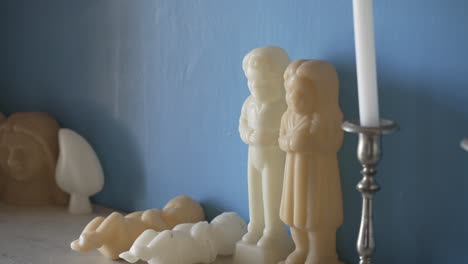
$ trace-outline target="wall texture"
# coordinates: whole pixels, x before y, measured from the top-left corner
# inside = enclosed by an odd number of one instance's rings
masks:
[[[289,51],[291,58],[319,58],[329,60],[338,68],[341,81],[341,104],[346,118],[357,118],[357,105],[351,0],[194,1],[48,0],[41,1],[5,0],[0,2],[0,109],[8,113],[19,111],[46,111],[52,113],[62,124],[83,134],[95,147],[106,172],[106,187],[94,200],[105,205],[126,210],[160,207],[174,195],[186,193],[202,201],[210,216],[224,210],[234,210],[247,217],[246,147],[239,138],[237,130],[239,110],[248,92],[241,68],[242,57],[252,48],[270,44],[282,46]],[[461,0],[440,1],[436,0],[382,0],[375,3],[377,50],[382,115],[400,121],[401,133],[385,138],[385,155],[378,177],[383,188],[376,198],[375,222],[378,248],[375,262],[383,264],[402,263],[467,263],[468,230],[465,226],[468,220],[468,155],[458,147],[459,140],[468,133],[468,36],[468,2]],[[360,177],[355,156],[356,136],[347,135],[340,156],[345,212],[345,222],[338,235],[338,250],[342,260],[356,264],[355,242],[360,214],[360,197],[354,187]]]

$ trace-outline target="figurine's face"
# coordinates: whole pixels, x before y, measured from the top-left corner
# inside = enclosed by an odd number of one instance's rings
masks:
[[[250,92],[254,98],[260,101],[268,101],[273,99],[277,97],[281,92],[281,74],[277,74],[277,76],[260,65],[250,64],[245,70],[245,74],[248,80],[248,86]]]
[[[7,177],[9,177],[18,181],[22,181],[31,180],[42,174],[43,170],[47,167],[46,164],[45,156],[40,145],[29,136],[25,134],[7,131],[0,133],[0,167]]]
[[[294,76],[285,81],[286,97],[287,106],[300,115],[314,113],[312,112],[316,111],[317,105],[317,99],[318,94],[317,92],[316,83],[306,78],[297,76]]]

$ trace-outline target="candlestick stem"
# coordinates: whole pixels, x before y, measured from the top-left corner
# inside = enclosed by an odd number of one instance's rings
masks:
[[[357,156],[362,166],[361,173],[363,177],[357,185],[356,189],[362,193],[362,210],[360,228],[357,243],[357,249],[360,259],[360,264],[371,264],[371,260],[375,249],[375,244],[373,224],[373,194],[381,189],[375,179],[377,172],[377,166],[382,156],[382,135],[392,133],[398,130],[398,126],[396,122],[388,120],[382,120],[379,127],[365,127],[356,122],[344,122],[343,129],[347,132],[359,134],[359,141],[357,149]]]

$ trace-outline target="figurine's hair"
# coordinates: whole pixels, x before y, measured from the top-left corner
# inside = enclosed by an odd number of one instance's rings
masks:
[[[289,65],[284,73],[285,84],[290,78],[297,77],[305,78],[317,84],[319,98],[318,102],[321,103],[322,109],[339,108],[338,98],[339,88],[338,76],[336,70],[330,63],[319,60],[297,60]]]
[[[286,51],[280,47],[274,46],[268,46],[256,48],[251,51],[245,56],[243,60],[242,65],[244,72],[245,72],[248,66],[258,67],[262,65],[268,65],[272,66],[268,69],[272,72],[277,73],[281,76],[288,65],[290,61],[289,57]]]
[[[323,122],[325,122],[336,138],[341,139],[336,141],[337,145],[333,149],[338,150],[342,142],[343,132],[341,129],[341,124],[343,115],[339,106],[339,86],[338,75],[333,65],[325,61],[317,60],[305,60],[304,59],[295,61],[288,66],[284,74],[285,87],[290,78],[304,78],[310,81],[317,90],[319,99],[315,101],[319,104],[320,113],[318,113],[322,118]],[[337,120],[338,122],[331,123],[327,120]]]
[[[8,117],[0,126],[0,133],[9,131],[23,134],[28,136],[41,146],[44,152],[46,161],[50,169],[54,170],[55,168],[58,156],[58,135],[59,125],[55,119],[46,113],[38,112],[18,112],[20,113],[15,113]]]

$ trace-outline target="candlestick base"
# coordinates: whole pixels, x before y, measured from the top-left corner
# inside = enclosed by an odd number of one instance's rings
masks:
[[[361,172],[363,177],[357,185],[357,190],[361,192],[363,201],[360,228],[357,243],[357,250],[360,257],[360,264],[371,264],[371,259],[375,249],[375,242],[374,238],[372,210],[373,194],[381,189],[374,177],[377,172],[377,165],[381,159],[382,155],[382,135],[390,134],[395,132],[400,128],[396,122],[389,120],[381,120],[379,127],[365,127],[360,125],[359,122],[352,122],[346,121],[342,126],[344,131],[351,133],[359,134],[359,141],[357,149],[357,156],[363,168]]]
[[[275,246],[267,248],[262,248],[254,244],[248,244],[241,240],[237,243],[233,259],[233,264],[266,264],[277,263],[287,258],[287,256],[294,250],[294,245],[291,240],[284,241],[284,243],[279,243]]]

